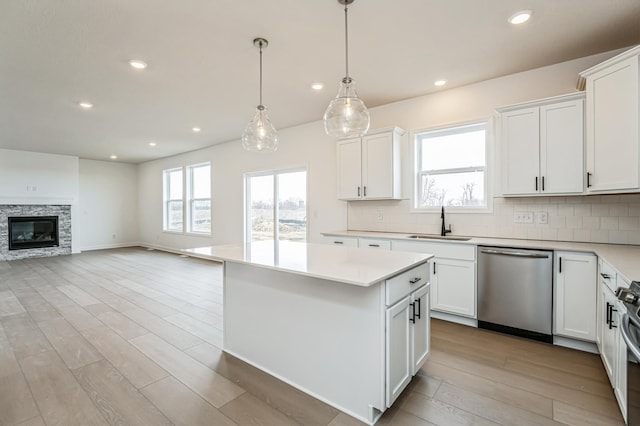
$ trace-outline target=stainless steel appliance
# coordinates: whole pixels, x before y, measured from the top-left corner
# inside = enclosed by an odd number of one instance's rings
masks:
[[[478,246],[478,288],[478,327],[516,335],[550,343],[553,341],[552,332],[553,251]]]
[[[621,324],[621,335],[627,346],[627,424],[630,426],[636,426],[640,425],[640,318],[639,314],[640,304],[640,282],[633,281],[628,289],[622,288],[617,289],[616,294],[619,299],[623,301],[627,312],[623,313]]]

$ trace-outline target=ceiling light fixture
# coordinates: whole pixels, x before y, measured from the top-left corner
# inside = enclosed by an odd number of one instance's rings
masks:
[[[202,130],[198,127],[193,127],[192,130],[193,132],[197,133],[201,131]]]
[[[78,104],[81,108],[85,109],[89,109],[93,108],[93,104],[88,102],[79,102]]]
[[[115,160],[118,158],[117,155],[113,154],[111,156],[110,154],[110,159]]]
[[[337,138],[358,137],[367,133],[370,123],[370,118],[369,113],[364,103],[358,96],[355,89],[355,81],[349,76],[348,55],[348,6],[355,0],[337,0],[340,4],[344,5],[345,21],[345,56],[346,74],[342,81],[336,98],[332,100],[325,112],[323,119],[326,133],[330,136]]]
[[[322,90],[324,86],[323,85],[322,83],[313,83],[311,87],[312,87],[312,89],[317,91]]]
[[[130,66],[136,69],[143,69],[147,68],[148,64],[143,61],[139,60],[130,60],[129,62]]]
[[[440,87],[445,85],[447,81],[442,79],[440,80],[438,80],[434,82],[434,85]]]
[[[152,141],[148,143],[149,146],[154,147],[158,144],[157,143],[153,141]]]
[[[270,121],[267,114],[267,110],[262,101],[262,50],[268,46],[268,41],[263,38],[255,38],[253,41],[254,46],[259,48],[260,60],[260,93],[259,104],[256,108],[256,114],[246,127],[241,138],[243,148],[248,151],[267,152],[273,152],[277,150],[278,144],[278,136],[276,130]]]
[[[511,16],[508,20],[508,22],[514,25],[518,25],[528,21],[531,17],[533,12],[530,10],[523,10],[518,12],[517,12]]]

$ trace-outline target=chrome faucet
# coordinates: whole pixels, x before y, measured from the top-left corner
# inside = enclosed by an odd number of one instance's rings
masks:
[[[444,206],[442,206],[441,213],[441,217],[442,221],[441,226],[441,233],[440,235],[444,237],[447,233],[451,233],[452,232],[451,228],[451,224],[449,224],[449,228],[447,230],[445,227],[445,215]]]

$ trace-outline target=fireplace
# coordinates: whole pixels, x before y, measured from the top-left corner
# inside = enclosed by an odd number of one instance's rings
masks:
[[[18,250],[59,246],[58,229],[58,216],[22,216],[18,217],[8,217],[8,228],[9,250]]]

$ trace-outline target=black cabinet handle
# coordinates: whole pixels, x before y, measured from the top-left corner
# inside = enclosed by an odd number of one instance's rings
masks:
[[[412,314],[410,318],[410,321],[415,324],[416,311],[415,310],[415,303],[410,303],[410,305],[412,308]]]
[[[606,322],[609,326],[610,329],[611,327],[611,309],[613,305],[612,305],[608,302],[606,302]]]
[[[609,329],[616,328],[617,328],[617,325],[614,325],[613,320],[613,312],[618,312],[618,310],[614,308],[614,305],[610,304],[607,301],[607,303],[609,310],[609,320],[608,325],[609,323]]]
[[[535,180],[535,190],[538,191],[538,178],[536,175]]]
[[[421,281],[421,277],[416,277],[416,278],[409,280],[410,285],[411,284],[414,284],[420,281]]]
[[[608,280],[609,278],[610,280],[611,276],[607,274],[604,273],[600,273],[601,277]]]
[[[363,196],[366,197],[367,195],[366,190],[366,186],[364,186],[363,189]]]
[[[590,182],[590,178],[592,174],[589,172],[587,172],[587,188],[591,187],[592,186]]]
[[[434,260],[433,265],[433,273],[435,276],[436,272],[436,263]]]
[[[361,194],[360,187],[360,186],[358,186],[357,191],[357,195],[359,198]]]
[[[545,178],[543,175],[541,179],[542,181],[542,191],[545,191]]]
[[[344,244],[343,241],[334,241],[334,244],[340,244],[338,245]]]
[[[416,301],[418,307],[417,308],[417,312],[416,314],[415,303],[414,305],[414,316],[420,319],[421,317],[420,310],[421,312],[421,298],[418,298]]]
[[[378,244],[369,244],[369,247],[380,247],[380,245]]]
[[[559,257],[559,273],[562,273],[562,257]]]

